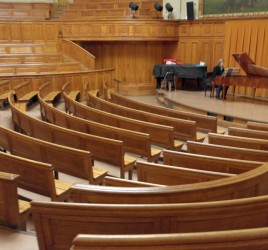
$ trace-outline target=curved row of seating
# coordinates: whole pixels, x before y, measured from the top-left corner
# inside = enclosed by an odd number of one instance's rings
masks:
[[[189,238],[193,232],[202,232],[205,238],[209,231],[217,238],[230,232],[215,232],[218,231],[236,229],[242,229],[240,236],[245,235],[244,241],[252,243],[251,238],[265,239],[265,228],[261,231],[260,227],[266,227],[265,223],[267,214],[265,202],[268,189],[266,182],[268,171],[267,164],[257,167],[262,163],[241,161],[241,166],[250,168],[241,168],[238,175],[230,176],[219,176],[218,180],[182,185],[174,186],[131,188],[121,188],[98,186],[93,186],[77,184],[70,187],[67,191],[73,201],[81,203],[100,203],[98,204],[85,204],[46,202],[32,202],[31,208],[35,222],[40,249],[51,249],[53,244],[54,249],[69,249],[75,236],[82,233],[89,234],[119,234],[154,233],[177,232],[177,238],[185,231]],[[25,121],[32,119],[26,114],[17,109],[15,101],[11,99],[12,114],[16,113],[13,120],[17,127],[21,129],[31,127]],[[15,136],[5,141],[7,136],[1,128],[1,146],[12,152],[23,151],[14,140]],[[44,107],[49,107],[55,111],[56,109],[44,102],[39,93],[39,97],[43,116],[58,120],[57,116],[46,113]],[[266,140],[244,138],[243,141],[247,146],[251,140],[261,143]],[[196,158],[200,162],[200,157],[184,153],[172,152],[181,156]],[[251,232],[257,232],[249,239],[243,232],[246,227]],[[235,236],[234,232],[233,244],[237,243],[240,248],[243,244]],[[79,237],[74,240],[74,244],[85,244],[79,241]],[[217,135],[217,137],[231,138],[235,136]],[[137,172],[140,165],[149,163],[137,162]],[[169,203],[191,202],[188,204],[169,204]],[[231,166],[227,171],[234,170],[235,165]],[[171,151],[164,150],[164,161],[165,155]],[[266,147],[256,147],[266,151]],[[261,239],[258,244],[266,244]],[[209,134],[209,136],[216,136],[216,134]],[[239,161],[232,160],[232,164]],[[250,149],[251,152],[259,151]],[[192,240],[198,240],[193,236]],[[255,158],[246,160],[257,160]],[[194,202],[207,201],[203,203]],[[130,203],[134,205],[123,205]],[[158,205],[154,203],[165,203]],[[206,241],[204,248],[208,245]],[[218,245],[214,243],[215,249]],[[8,145],[8,141],[13,142]],[[46,234],[41,233],[46,230]],[[159,235],[159,239],[164,236]],[[224,242],[229,242],[227,238]],[[152,202],[154,205],[147,204]],[[139,238],[137,235],[132,237]],[[113,203],[122,203],[116,205]]]

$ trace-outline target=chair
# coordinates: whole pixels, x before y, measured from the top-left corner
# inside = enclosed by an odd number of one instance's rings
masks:
[[[205,76],[203,80],[203,84],[205,95],[206,97],[206,92],[208,88],[210,91],[210,98],[212,94],[211,90],[212,92],[212,78],[213,72],[206,72]]]
[[[170,92],[171,90],[171,88],[174,87],[176,91],[175,83],[174,85],[174,79],[175,73],[173,72],[168,71],[168,73],[167,71],[161,83],[161,87],[159,88],[164,89],[169,89]]]

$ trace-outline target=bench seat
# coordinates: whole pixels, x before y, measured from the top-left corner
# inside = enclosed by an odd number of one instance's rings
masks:
[[[34,98],[37,98],[38,91],[32,91],[30,92],[29,92],[24,95],[17,100],[17,102],[27,102]]]
[[[43,100],[47,102],[53,103],[57,100],[55,99],[58,99],[61,93],[61,91],[53,91],[49,93],[44,97],[43,96]]]

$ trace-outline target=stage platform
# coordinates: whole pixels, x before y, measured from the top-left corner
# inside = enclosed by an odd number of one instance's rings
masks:
[[[156,105],[157,101],[161,104],[171,108],[216,116],[218,117],[219,125],[226,127],[230,126],[234,126],[245,127],[247,121],[254,121],[268,123],[268,99],[265,100],[257,99],[253,102],[253,99],[247,97],[227,95],[227,100],[224,101],[209,97],[209,93],[207,91],[207,96],[205,96],[203,91],[194,91],[178,90],[169,92],[165,90],[156,90],[156,98],[151,96],[129,97],[139,101],[151,104]]]

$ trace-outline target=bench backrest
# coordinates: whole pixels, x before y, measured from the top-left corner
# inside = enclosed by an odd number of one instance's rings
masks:
[[[265,162],[240,160],[236,159],[219,157],[202,155],[188,153],[173,151],[163,150],[163,162],[167,165],[183,167],[196,169],[226,173],[237,174],[245,172],[257,167],[263,164]]]
[[[71,100],[63,91],[63,95],[67,108],[76,116],[87,120],[92,121],[111,126],[139,132],[150,134],[151,140],[152,143],[167,148],[173,149],[174,147],[173,133],[174,129],[172,127],[145,122],[123,117],[89,107],[78,102]]]
[[[264,150],[268,150],[268,140],[259,139],[243,137],[238,136],[222,135],[211,133],[209,133],[208,136],[208,142],[212,144],[216,144],[228,146],[243,148],[255,149]]]
[[[10,81],[8,80],[3,80],[1,81],[0,82],[0,95],[4,93],[10,92],[12,90],[11,88]]]
[[[165,185],[176,185],[194,183],[202,182],[219,179],[232,176],[234,175],[232,174],[223,173],[208,171],[178,167],[152,163],[149,163],[138,161],[136,165],[137,165],[137,175],[139,181],[153,183]]]
[[[173,233],[200,232],[243,229],[262,227],[267,227],[268,223],[268,196],[262,196],[253,198],[225,201],[185,204],[157,204],[152,205],[140,204],[141,205],[92,204],[48,202],[31,202],[31,206],[40,250],[47,249],[70,249],[72,239],[78,234],[150,234]]]
[[[87,98],[88,104],[92,107],[121,116],[148,122],[155,123],[162,125],[170,126],[174,128],[174,139],[176,138],[182,140],[196,140],[196,122],[194,121],[184,120],[151,113],[143,111],[131,109],[131,108],[121,106],[104,100],[100,98],[94,96],[87,92]]]
[[[244,137],[253,138],[268,140],[268,135],[267,131],[254,130],[252,129],[244,128],[228,127],[228,135]]]
[[[47,82],[43,83],[39,88],[39,93],[42,99],[43,98],[47,96],[47,95],[53,91],[53,88],[51,83]]]
[[[107,250],[112,250],[116,249],[125,250],[153,249],[164,250],[199,250],[203,249],[210,250],[218,250],[222,249],[235,250],[241,249],[245,250],[260,249],[268,249],[268,227],[263,228],[243,229],[237,230],[219,231],[209,232],[187,233],[159,234],[158,235],[152,234],[148,234],[136,235],[132,234],[122,235],[112,235],[108,234],[104,235],[86,234],[80,234],[74,238],[71,250],[97,250],[104,248]]]
[[[61,135],[54,135],[54,139],[57,143],[67,145],[81,149],[87,150],[91,152],[94,159],[118,166],[122,166],[124,163],[124,152],[123,143],[121,140],[117,140],[106,138],[102,136],[92,135],[86,132],[90,131],[86,124],[74,124],[73,119],[68,115],[54,108],[42,100],[39,94],[39,101],[41,109],[42,115],[44,117],[50,122],[63,128],[55,128],[54,126],[50,126],[50,130],[54,130],[57,129]],[[81,133],[76,131],[78,126],[82,126]],[[65,129],[64,128],[69,128],[69,132]],[[75,131],[70,131],[70,129],[73,130]],[[73,140],[70,139],[72,136]]]
[[[247,122],[247,128],[249,129],[260,130],[264,131],[268,131],[268,124],[266,123],[251,122]]]
[[[268,152],[261,150],[242,148],[226,146],[219,145],[213,144],[202,143],[190,141],[187,141],[187,152],[193,154],[209,155],[212,156],[228,158],[244,160],[252,161],[256,161],[267,162],[268,160]]]
[[[163,185],[157,184],[145,182],[130,180],[123,179],[115,177],[107,176],[106,176],[102,184],[106,186],[124,187],[152,187],[165,186]]]
[[[7,225],[5,226],[18,227],[19,225],[19,210],[18,199],[17,184],[17,180],[19,176],[15,174],[11,174],[4,172],[0,172],[0,224]]]
[[[136,101],[113,92],[110,93],[110,94],[112,102],[123,106],[138,110],[146,111],[147,112],[161,115],[175,118],[195,121],[197,130],[205,132],[212,132],[217,133],[217,118],[196,113],[193,113],[184,111],[165,108],[152,105]]]
[[[235,176],[220,179],[206,182],[171,186],[164,187],[126,188],[106,187],[102,187],[86,185],[80,185],[78,184],[71,187],[72,195],[77,202],[100,203],[120,203],[133,204],[152,203],[150,204],[161,203],[192,202],[203,201],[222,200],[239,198],[256,196],[268,194],[268,186],[267,182],[268,170],[268,165],[265,164],[254,169]]]
[[[36,193],[49,197],[53,200],[57,200],[57,196],[55,186],[54,175],[53,168],[51,164],[43,163],[24,158],[0,152],[0,171],[12,173],[16,174],[20,176],[17,181],[18,187]]]
[[[32,91],[33,89],[32,90],[32,85],[30,81],[26,81],[22,83],[16,86],[15,86],[14,90],[17,100],[18,100],[28,93]]]
[[[27,158],[34,160],[48,163],[52,164],[55,170],[61,172],[85,179],[93,183],[92,157],[91,153],[87,151],[84,151],[52,143],[27,136],[5,128],[0,126],[0,145],[5,149],[11,152],[12,154]]]

